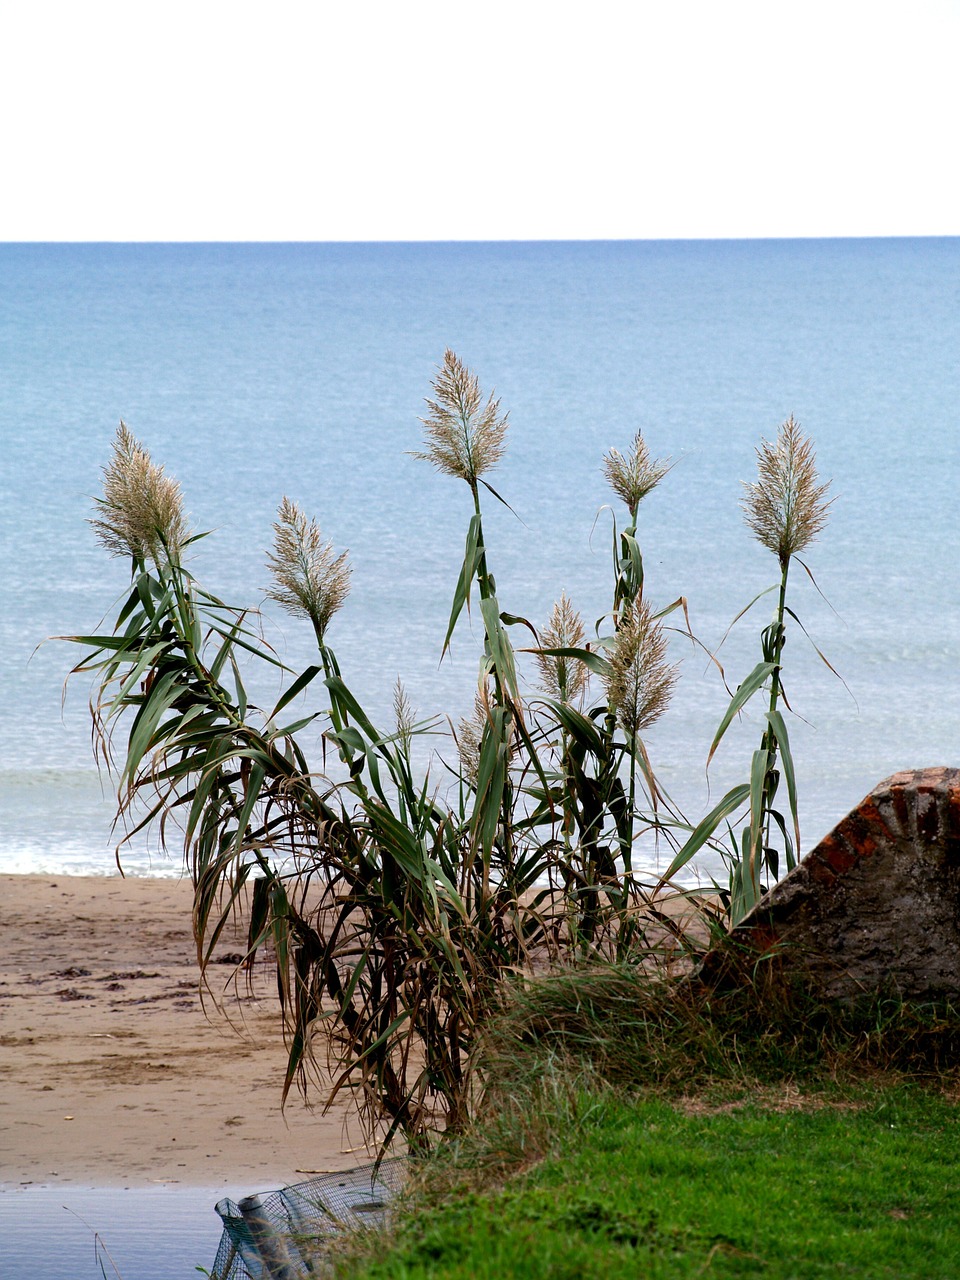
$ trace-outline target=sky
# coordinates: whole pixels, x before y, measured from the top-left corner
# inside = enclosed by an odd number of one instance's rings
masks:
[[[960,184],[958,179],[960,0],[632,0],[552,0],[390,0],[241,3],[216,0],[71,0],[5,4],[0,22],[0,240],[310,240],[616,239],[960,234]]]

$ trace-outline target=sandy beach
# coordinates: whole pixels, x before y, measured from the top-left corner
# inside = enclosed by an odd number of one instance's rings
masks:
[[[79,1184],[128,1187],[172,1183],[201,1186],[249,1184],[251,1190],[268,1189],[317,1173],[357,1166],[369,1158],[350,1110],[344,1106],[323,1116],[319,1095],[310,1110],[295,1093],[281,1114],[280,1099],[285,1059],[275,987],[268,961],[258,965],[248,992],[244,975],[237,989],[230,957],[242,949],[239,938],[223,937],[215,954],[224,961],[211,969],[213,991],[201,998],[190,920],[191,887],[184,881],[146,878],[0,875],[0,1186]]]

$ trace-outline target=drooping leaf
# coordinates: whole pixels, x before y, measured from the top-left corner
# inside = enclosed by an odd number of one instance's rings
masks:
[[[729,790],[716,806],[709,812],[693,830],[690,836],[678,852],[659,882],[658,890],[668,883],[695,855],[711,838],[724,819],[741,807],[750,797],[750,788],[748,784],[739,784]]]
[[[729,725],[750,699],[763,685],[776,669],[776,663],[762,662],[757,665],[736,690],[728,706],[712,741],[707,760],[708,767]]]
[[[457,622],[465,605],[469,608],[470,591],[482,556],[482,526],[479,514],[475,514],[470,520],[466,540],[464,557],[456,587],[449,620],[441,652],[441,658],[447,651]]]

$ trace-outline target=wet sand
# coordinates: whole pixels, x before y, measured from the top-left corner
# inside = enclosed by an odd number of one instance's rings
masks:
[[[200,998],[196,954],[190,930],[191,885],[170,879],[0,875],[0,1187],[31,1184],[143,1186],[171,1183],[208,1187],[249,1184],[251,1191],[303,1180],[309,1173],[354,1167],[371,1158],[347,1105],[323,1116],[319,1091],[310,1110],[293,1092],[282,1115],[280,1101],[285,1061],[275,983],[269,961],[257,962],[251,992],[229,958],[243,948],[239,937],[223,937],[214,954],[223,961],[210,969],[213,991]]]

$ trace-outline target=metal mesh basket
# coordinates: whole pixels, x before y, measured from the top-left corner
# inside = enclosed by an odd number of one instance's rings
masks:
[[[250,1196],[236,1202],[228,1198],[218,1202],[215,1207],[225,1227],[211,1273],[211,1280],[306,1280],[316,1274],[315,1260],[339,1232],[381,1226],[386,1222],[391,1201],[403,1183],[406,1165],[402,1158],[318,1178],[260,1196]]]

